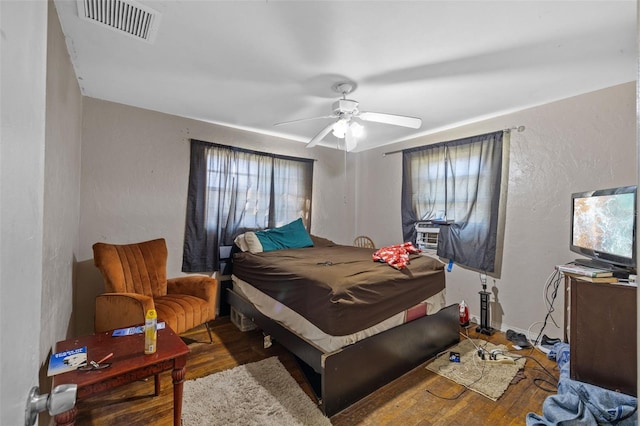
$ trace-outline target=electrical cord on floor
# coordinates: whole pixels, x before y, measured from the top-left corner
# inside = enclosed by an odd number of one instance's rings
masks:
[[[429,389],[425,389],[426,392],[440,399],[453,401],[451,400],[456,400],[460,397],[472,386],[481,380],[484,376],[485,365],[483,362],[482,369],[480,372],[480,377],[473,382],[468,385],[460,385],[464,387],[460,393],[453,397],[447,397],[436,394],[430,390]]]
[[[541,377],[532,378],[532,383],[538,388],[545,392],[552,393],[557,392],[558,380],[548,369],[543,366],[539,360],[532,356],[534,348],[531,348],[530,355],[525,355],[515,354],[510,351],[505,351],[511,355],[517,355],[512,357],[516,360],[523,358],[533,360],[540,367],[533,369],[544,372],[549,378]],[[480,377],[468,385],[460,385],[464,387],[457,395],[450,397],[439,395],[426,388],[426,392],[440,399],[451,401],[456,400],[462,396],[469,388],[481,380],[484,376],[486,363],[482,363],[482,368],[480,371]],[[554,276],[556,283],[552,297],[551,303],[551,307],[545,319],[545,324],[550,315],[553,311],[552,306],[557,293],[559,278]],[[478,352],[486,351],[485,348],[479,347],[468,334],[468,328],[465,333],[459,332],[460,335],[470,341]],[[447,353],[449,351],[444,351],[435,356],[437,358]],[[490,342],[485,341],[487,345]]]
[[[532,360],[536,362],[542,371],[548,375],[553,381],[551,381],[545,378],[535,378],[532,380],[535,386],[544,391],[552,393],[557,391],[558,379],[534,357],[530,355],[521,355],[517,357],[514,357],[515,360],[523,358]],[[545,383],[551,385],[554,389],[550,389],[542,386],[540,383]]]
[[[435,393],[428,389],[425,389],[426,392],[439,399],[451,401],[456,400],[460,397],[467,391],[467,387],[463,387],[462,391],[455,396],[451,397],[447,397],[439,395]]]
[[[460,397],[472,386],[478,382],[484,377],[486,363],[482,363],[482,367],[480,370],[480,377],[468,385],[460,385],[463,386],[462,391],[455,396],[451,397],[447,397],[439,395],[435,393],[428,389],[425,389],[426,392],[440,399],[447,400],[456,400]],[[459,331],[459,334],[470,341],[478,352],[482,351],[483,352],[487,350],[478,346],[468,334],[468,327],[465,334]],[[435,356],[437,358],[449,351],[444,351]],[[473,359],[475,365],[477,362],[475,356]],[[485,346],[490,342],[486,341]]]

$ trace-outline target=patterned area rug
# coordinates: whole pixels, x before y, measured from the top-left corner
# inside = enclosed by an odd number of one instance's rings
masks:
[[[508,348],[503,345],[497,345],[478,339],[465,339],[442,355],[426,366],[428,370],[443,376],[494,401],[498,400],[514,379],[520,369],[524,369],[526,358],[517,359],[515,364],[503,364],[484,361],[478,356],[478,347],[483,349],[488,353],[493,350],[502,350],[506,352]],[[449,352],[460,352],[460,362],[452,362],[449,358]],[[516,359],[518,355],[513,355]]]
[[[261,361],[243,365],[202,378],[184,382],[183,409],[182,421],[183,426],[219,425],[266,426],[274,425],[281,426],[289,425],[330,426],[330,421],[303,390],[275,356]]]

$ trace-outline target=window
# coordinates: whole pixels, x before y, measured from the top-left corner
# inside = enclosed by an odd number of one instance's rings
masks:
[[[187,214],[182,268],[184,272],[205,272],[218,270],[218,248],[223,245],[232,245],[236,236],[246,231],[277,227],[301,217],[307,229],[310,229],[313,160],[281,156],[192,140],[191,145],[191,164],[187,204]]]
[[[440,226],[437,255],[482,271],[495,272],[496,247],[501,180],[503,131],[494,133],[421,147],[403,151],[403,181],[402,204],[403,232],[406,241],[415,241],[415,222],[438,219],[447,221],[448,225]]]

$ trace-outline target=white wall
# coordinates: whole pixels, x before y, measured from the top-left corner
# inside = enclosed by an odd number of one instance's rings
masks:
[[[92,246],[95,242],[129,243],[160,237],[166,238],[169,253],[167,272],[169,277],[181,275],[190,151],[189,138],[293,156],[318,159],[314,164],[312,219],[311,232],[345,244],[353,241],[353,179],[345,179],[345,158],[343,152],[328,148],[306,149],[305,144],[206,123],[91,98],[85,98],[83,108],[81,213],[80,222],[79,261],[76,309],[78,316],[78,329],[89,333],[93,328],[93,300],[103,289],[102,280],[92,262],[93,257]]]
[[[74,270],[77,252],[80,206],[81,137],[82,97],[68,53],[59,20],[53,3],[49,3],[47,71],[47,96],[44,191],[43,258],[42,312],[40,350],[41,359],[46,359],[54,347],[55,343],[73,335],[72,319]]]
[[[0,158],[0,219],[1,226],[0,251],[0,374],[0,425],[24,424],[26,398],[32,386],[38,386],[42,394],[50,392],[50,378],[45,376],[48,356],[56,342],[69,336],[71,329],[73,276],[79,217],[81,98],[66,48],[56,12],[51,2],[1,2],[2,30],[2,139]],[[40,414],[40,424],[45,424],[50,418],[46,412]]]
[[[1,93],[0,196],[0,325],[0,425],[24,425],[24,412],[26,399],[31,387],[38,384],[38,370],[42,361],[39,348],[42,271],[45,126],[45,105],[47,2],[0,2],[1,35],[0,44],[2,70]]]
[[[554,266],[580,257],[569,251],[569,223],[570,193],[579,191],[637,184],[636,143],[636,86],[633,82],[606,89],[405,142],[361,153],[357,159],[356,232],[371,235],[378,245],[394,244],[402,241],[400,208],[401,154],[394,154],[383,157],[384,152],[456,139],[522,125],[526,127],[525,132],[511,132],[510,158],[507,193],[503,264],[500,278],[487,284],[493,290],[492,304],[494,328],[527,330],[533,323],[544,320],[546,308],[543,302],[543,289],[547,278],[554,270]],[[456,303],[463,299],[469,304],[472,315],[479,316],[480,304],[478,292],[481,288],[478,274],[457,266],[447,276],[448,303]],[[563,294],[560,290],[556,301],[554,318],[563,326]],[[562,336],[561,331],[549,324],[549,335]]]

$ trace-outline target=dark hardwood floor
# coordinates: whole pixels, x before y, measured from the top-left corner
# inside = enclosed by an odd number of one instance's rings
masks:
[[[524,425],[527,412],[540,412],[544,399],[555,392],[555,386],[546,384],[553,392],[544,391],[534,383],[534,378],[550,378],[534,360],[528,358],[524,372],[525,378],[510,386],[497,403],[425,369],[426,363],[330,418],[333,426],[370,425],[496,425]],[[257,361],[272,356],[277,356],[305,391],[316,400],[311,387],[307,382],[294,357],[276,342],[268,349],[264,348],[263,337],[260,331],[241,332],[225,317],[211,323],[215,343],[209,344],[206,329],[202,326],[182,336],[192,352],[188,355],[187,380],[204,376],[243,364]],[[161,394],[157,397],[152,397],[154,389],[153,379],[137,382],[78,403],[77,425],[116,425],[125,424],[172,425],[172,385],[170,373],[161,374]],[[555,362],[548,360],[545,355],[536,350],[522,350],[518,354],[532,356],[557,378],[558,373]],[[469,337],[486,339],[494,343],[509,343],[503,333],[496,333],[490,337],[478,334],[470,327]]]

